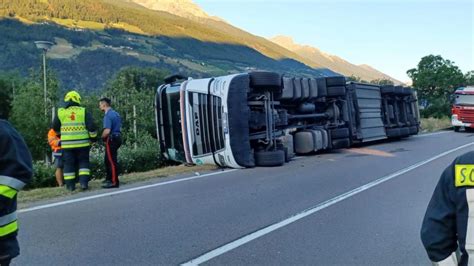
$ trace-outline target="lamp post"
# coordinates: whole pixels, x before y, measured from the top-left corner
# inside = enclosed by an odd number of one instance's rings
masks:
[[[47,114],[47,83],[46,78],[47,80],[46,67],[46,55],[47,53],[51,48],[54,44],[54,43],[46,41],[35,41],[35,44],[37,48],[42,50],[43,52],[43,72],[44,92],[44,99],[45,113],[45,117]]]

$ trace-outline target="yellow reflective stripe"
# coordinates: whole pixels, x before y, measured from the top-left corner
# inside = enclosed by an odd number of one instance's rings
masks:
[[[64,173],[64,179],[66,180],[70,180],[75,179],[75,173]]]
[[[7,225],[0,227],[0,237],[3,237],[15,232],[18,230],[18,222],[16,221],[13,222]]]
[[[0,184],[8,186],[17,190],[21,190],[26,184],[20,180],[16,179],[15,178],[3,175],[0,175]]]
[[[455,186],[458,187],[470,186],[474,186],[474,165],[472,164],[456,164],[455,167]]]
[[[0,185],[0,195],[12,199],[17,194],[17,190],[14,189],[4,185]]]
[[[92,138],[98,137],[97,136],[97,132],[89,132],[89,136]]]
[[[79,169],[79,175],[90,175],[90,169],[82,168],[84,169]]]
[[[16,211],[11,213],[0,217],[0,226],[4,226],[9,224],[17,220],[17,215]]]

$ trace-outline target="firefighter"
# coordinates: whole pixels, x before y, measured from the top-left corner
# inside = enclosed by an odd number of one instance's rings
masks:
[[[107,98],[102,98],[99,102],[99,108],[105,113],[103,123],[103,129],[102,138],[106,145],[106,149],[104,159],[105,164],[107,172],[106,180],[102,188],[119,188],[119,168],[117,156],[118,156],[118,150],[122,144],[121,133],[121,128],[122,124],[120,115],[116,111],[111,108],[111,100]]]
[[[430,259],[434,265],[474,265],[474,152],[469,152],[455,159],[453,163],[445,169],[435,189],[424,218],[421,231],[421,238],[424,246]]]
[[[62,157],[62,151],[60,145],[60,139],[58,135],[54,129],[50,129],[48,133],[48,143],[50,146],[52,150],[54,159],[54,164],[56,168],[55,173],[56,180],[59,187],[61,187],[64,185],[63,178],[63,169],[64,165]]]
[[[17,194],[25,185],[31,181],[32,175],[32,159],[29,151],[23,139],[13,127],[5,120],[0,119],[0,266],[9,265],[12,259],[19,255],[19,245],[17,239],[18,225],[16,213],[17,203]]]
[[[65,108],[59,108],[57,113],[54,119],[52,128],[57,132],[60,132],[61,146],[63,152],[64,168],[64,179],[67,189],[71,191],[75,191],[76,177],[76,173],[78,173],[79,181],[82,190],[87,190],[90,176],[89,155],[91,141],[95,141],[97,137],[96,129],[91,114],[85,108],[81,106],[81,97],[79,93],[75,91],[70,91],[65,96],[64,100],[65,104]]]

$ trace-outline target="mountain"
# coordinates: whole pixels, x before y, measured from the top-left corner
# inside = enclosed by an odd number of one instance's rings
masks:
[[[327,68],[347,76],[355,76],[367,81],[370,81],[378,79],[387,79],[392,81],[397,84],[403,83],[379,71],[368,65],[355,65],[337,56],[326,53],[317,48],[310,46],[297,44],[291,37],[279,35],[270,39],[273,42],[289,50],[310,61],[309,65],[318,68]]]
[[[141,5],[146,8],[153,10],[162,11],[182,17],[193,19],[197,18],[202,19],[210,19],[219,21],[221,19],[217,17],[213,17],[209,15],[196,4],[190,0],[127,0],[130,2],[135,3]]]

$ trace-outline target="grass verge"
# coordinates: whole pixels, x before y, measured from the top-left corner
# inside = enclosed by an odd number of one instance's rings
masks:
[[[193,172],[198,173],[204,171],[216,170],[218,168],[212,165],[208,165],[189,167],[181,165],[177,166],[166,167],[146,172],[136,173],[132,173],[120,176],[120,181],[121,185],[124,185],[166,177]],[[20,208],[24,207],[29,203],[35,202],[37,201],[53,199],[80,193],[80,189],[73,192],[68,191],[63,187],[57,187],[53,188],[40,188],[20,192],[18,198],[18,204]],[[91,191],[101,190],[102,180],[92,180],[89,184]]]
[[[446,117],[444,118],[439,118],[441,119],[435,118],[422,118],[421,121],[421,128],[422,132],[431,132],[450,128],[452,127],[450,118]]]

